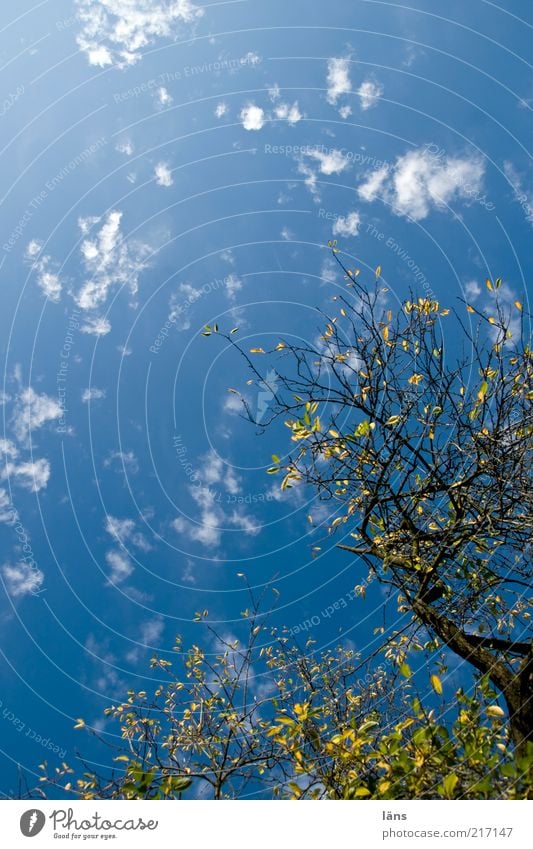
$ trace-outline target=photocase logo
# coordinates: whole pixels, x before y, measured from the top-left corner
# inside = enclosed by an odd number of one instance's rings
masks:
[[[258,383],[261,390],[258,394],[257,399],[257,408],[255,420],[258,425],[263,419],[271,402],[275,397],[278,382],[277,373],[273,370],[269,370],[264,381]]]
[[[45,815],[42,811],[35,809],[31,809],[22,814],[20,821],[20,828],[23,835],[27,837],[33,837],[40,833],[44,826],[46,821]]]

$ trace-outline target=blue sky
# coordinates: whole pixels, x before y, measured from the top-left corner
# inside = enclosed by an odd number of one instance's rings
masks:
[[[101,714],[112,698],[142,682],[151,653],[171,649],[176,631],[198,640],[194,612],[207,608],[223,634],[239,633],[239,613],[247,604],[240,571],[258,588],[273,580],[280,596],[276,621],[290,628],[314,617],[313,636],[319,648],[341,638],[363,651],[372,644],[374,627],[398,621],[378,589],[326,616],[327,607],[349,597],[363,570],[330,542],[314,560],[309,556],[328,511],[298,488],[282,495],[265,472],[273,452],[287,450],[282,426],[262,434],[240,418],[230,386],[244,391],[253,410],[268,410],[268,391],[245,383],[249,376],[235,355],[199,334],[204,323],[240,328],[240,340],[265,346],[282,335],[315,339],[319,325],[317,314],[344,285],[327,250],[332,237],[370,280],[378,263],[394,304],[417,285],[453,307],[461,297],[488,309],[484,279],[502,277],[504,298],[525,300],[531,260],[527,250],[533,224],[533,174],[528,147],[533,86],[528,59],[532,12],[526,0],[460,2],[345,0],[323,3],[246,0],[204,3],[133,0],[127,17],[119,0],[21,0],[15,12],[4,7],[0,23],[2,232],[0,254],[2,283],[3,425],[0,481],[1,767],[3,793],[15,790],[18,762],[31,774],[43,757],[72,761],[76,748],[97,762],[102,750],[72,727],[79,715],[108,735]]]

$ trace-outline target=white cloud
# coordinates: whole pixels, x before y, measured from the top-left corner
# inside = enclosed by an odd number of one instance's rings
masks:
[[[352,211],[345,217],[340,216],[334,223],[332,229],[333,235],[337,235],[346,237],[359,235],[358,234],[361,221],[359,213],[355,211]]]
[[[16,519],[16,514],[10,498],[7,491],[3,488],[0,488],[0,523],[13,523]]]
[[[235,300],[236,293],[242,289],[242,281],[236,274],[232,273],[225,278],[225,288],[227,296],[230,300]]]
[[[106,394],[105,390],[92,386],[84,390],[82,394],[82,402],[87,403],[105,398]]]
[[[509,161],[504,161],[504,172],[513,190],[515,201],[521,205],[527,222],[533,227],[533,191],[529,189],[525,189],[523,185],[523,179],[518,173],[513,164]]]
[[[321,270],[321,278],[322,282],[329,283],[335,282],[337,280],[338,268],[335,262],[328,256],[323,262]]]
[[[221,100],[217,105],[214,111],[215,116],[218,120],[228,113],[229,109],[227,103]]]
[[[474,280],[471,280],[466,283],[464,287],[464,291],[466,296],[469,301],[473,301],[477,299],[481,294],[482,290],[478,282]]]
[[[293,126],[301,120],[303,116],[299,108],[298,102],[296,100],[292,105],[285,103],[281,103],[277,105],[274,111],[277,118],[281,120],[286,120],[290,126]]]
[[[480,190],[485,167],[480,159],[471,157],[454,157],[438,158],[432,155],[425,149],[417,149],[397,158],[392,170],[386,166],[372,173],[368,180],[359,186],[358,193],[363,200],[371,201],[379,197],[389,203],[396,214],[409,217],[416,221],[426,218],[432,209],[443,210],[454,200],[458,198],[467,199]]]
[[[42,242],[34,239],[29,242],[26,249],[26,258],[35,258],[41,252],[42,248]]]
[[[242,399],[240,395],[233,393],[229,393],[225,398],[223,405],[223,410],[231,414],[242,414],[244,410]]]
[[[37,283],[47,298],[52,301],[59,302],[62,290],[62,285],[58,274],[54,269],[55,264],[49,255],[41,255],[42,247],[42,243],[37,240],[31,240],[26,248],[25,259],[30,263],[32,268],[37,273]]]
[[[4,438],[0,438],[0,454],[5,455],[11,458],[16,458],[19,452],[15,444],[9,439]]]
[[[357,93],[360,99],[360,105],[363,110],[367,110],[378,103],[377,102],[383,93],[383,86],[380,84],[371,80],[365,80],[360,86],[357,91]]]
[[[351,84],[349,75],[350,63],[348,59],[344,58],[332,58],[328,60],[327,71],[327,99],[330,104],[335,105],[340,96],[351,92]]]
[[[173,101],[172,97],[168,90],[164,86],[157,89],[155,96],[158,106],[164,108],[171,105]]]
[[[80,249],[84,268],[89,277],[75,296],[76,304],[83,310],[93,310],[105,303],[110,289],[115,286],[127,286],[134,295],[137,291],[139,274],[144,266],[144,261],[149,251],[148,245],[125,239],[121,231],[122,212],[113,210],[108,213],[102,224],[100,218],[91,217],[79,219],[78,225],[82,234],[88,237],[91,230],[101,223],[100,229],[82,242]],[[106,319],[93,320],[94,328],[89,320],[82,332],[103,335],[111,329]]]
[[[338,174],[345,170],[350,164],[349,159],[340,150],[333,148],[328,150],[319,148],[314,148],[304,153],[304,157],[308,157],[318,163],[318,171],[327,176],[334,174]],[[320,198],[317,182],[317,173],[303,157],[299,160],[298,167],[298,171],[305,176],[305,183],[314,197],[316,203]]]
[[[220,259],[226,262],[231,265],[235,265],[235,259],[231,249],[226,249],[220,253]]]
[[[250,131],[258,131],[264,126],[265,120],[265,114],[263,109],[253,104],[249,104],[241,109],[240,117],[244,129]]]
[[[2,468],[0,474],[0,479],[6,479],[15,478],[17,482],[23,487],[33,492],[37,492],[46,487],[50,476],[50,465],[48,460],[42,458],[36,460],[26,461],[18,463],[8,462]]]
[[[76,0],[78,8],[78,17],[82,24],[82,28],[77,38],[77,44],[87,56],[90,65],[102,67],[113,64],[122,67],[134,64],[142,58],[142,51],[159,38],[172,38],[177,35],[177,24],[193,22],[203,14],[202,10],[195,6],[188,0],[173,0],[169,3],[158,0]]]
[[[18,598],[28,594],[38,594],[44,580],[44,574],[37,568],[31,566],[25,562],[21,562],[14,565],[8,564],[4,564],[2,568],[2,573],[7,586],[7,592],[15,598]]]
[[[334,174],[338,174],[345,170],[350,165],[350,160],[339,150],[334,148],[326,151],[317,148],[309,151],[305,155],[318,162],[320,172],[328,176]]]
[[[279,85],[276,83],[268,89],[268,93],[270,98],[273,103],[280,99],[281,95],[281,90]]]
[[[338,110],[340,117],[344,120],[346,120],[352,113],[352,109],[349,105],[345,105]]]
[[[47,422],[62,418],[62,409],[57,400],[43,393],[38,395],[31,386],[20,392],[16,398],[12,420],[13,430],[18,440],[22,442],[27,440],[31,432],[41,427]]]
[[[155,647],[159,642],[162,636],[164,629],[164,619],[161,617],[157,617],[146,621],[141,625],[141,640],[140,640],[145,647]]]
[[[167,164],[163,162],[159,162],[155,167],[155,178],[158,185],[165,187],[169,187],[173,185],[173,180],[172,176],[171,171]]]
[[[284,227],[281,232],[280,234],[282,238],[283,239],[287,241],[292,241],[294,238],[294,234],[288,227]]]
[[[230,466],[212,450],[199,458],[201,484],[188,487],[189,494],[199,508],[198,520],[187,519],[181,516],[172,521],[172,526],[175,531],[206,547],[217,548],[220,544],[223,530],[229,526],[237,527],[247,535],[255,535],[259,530],[255,521],[242,512],[234,511],[227,514],[221,506],[220,490],[235,495],[240,491],[240,482]],[[210,488],[215,484],[219,485],[220,491]]]
[[[150,551],[151,547],[144,535],[136,530],[135,522],[131,519],[120,519],[107,514],[105,522],[105,531],[124,547],[128,541],[136,547],[144,551]]]
[[[194,585],[197,581],[195,573],[195,565],[193,561],[187,560],[186,565],[182,571],[181,575],[181,579],[184,583],[188,583]]]
[[[121,452],[120,450],[115,452],[111,452],[105,460],[103,464],[105,468],[115,467],[120,471],[124,470],[133,474],[135,474],[139,471],[139,467],[137,458],[133,451]]]
[[[101,336],[107,335],[111,330],[111,325],[108,319],[101,317],[88,317],[80,329],[82,333],[90,335]]]
[[[132,143],[129,139],[125,139],[125,140],[117,142],[115,149],[117,152],[122,153],[127,156],[131,156],[134,152],[134,147]]]
[[[133,572],[133,566],[128,556],[120,551],[111,550],[106,553],[105,557],[110,569],[109,577],[108,580],[110,584],[119,584],[126,580]]]

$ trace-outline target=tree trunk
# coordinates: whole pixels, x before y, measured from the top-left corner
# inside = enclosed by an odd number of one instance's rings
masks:
[[[488,675],[490,679],[504,697],[508,710],[511,737],[518,753],[523,752],[528,740],[533,741],[533,650],[529,647],[527,654],[515,671],[506,663],[501,660],[495,652],[485,648],[478,638],[472,638],[443,615],[416,597],[411,602],[415,613],[449,648],[484,674]]]

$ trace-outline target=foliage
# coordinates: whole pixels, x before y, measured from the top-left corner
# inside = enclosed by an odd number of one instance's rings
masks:
[[[493,305],[492,316],[467,304],[467,315],[475,315],[475,327],[431,297],[413,297],[396,310],[391,309],[378,267],[374,284],[366,289],[358,280],[359,270],[346,269],[333,245],[334,256],[345,273],[347,294],[335,295],[333,313],[323,316],[323,332],[317,343],[295,343],[282,339],[270,350],[241,347],[232,334],[215,331],[243,355],[257,382],[265,380],[256,362],[266,358],[274,398],[269,419],[262,417],[261,428],[281,419],[289,430],[291,448],[274,455],[269,474],[280,474],[282,490],[304,481],[330,502],[334,516],[328,532],[341,538],[337,545],[355,555],[357,568],[366,563],[366,582],[376,580],[400,590],[400,610],[407,609],[451,650],[490,678],[507,700],[514,743],[521,747],[533,730],[533,656],[531,635],[531,539],[532,355],[524,337],[524,314],[521,302],[510,304],[500,297],[501,280],[486,282]],[[254,417],[243,395],[243,408],[250,419]],[[453,322],[446,335],[446,322]]]
[[[303,650],[275,630],[258,623],[255,613],[251,618],[247,645],[221,642],[220,651],[213,660],[195,645],[183,655],[182,676],[174,675],[171,663],[154,657],[151,665],[165,676],[150,700],[145,691],[128,693],[126,701],[114,704],[105,712],[119,723],[124,748],[114,759],[117,766],[106,777],[87,772],[72,784],[72,768],[65,764],[54,776],[42,775],[43,788],[52,781],[82,799],[180,799],[185,790],[205,798],[224,799],[251,796],[286,799],[529,799],[533,788],[533,746],[519,756],[512,748],[503,710],[496,704],[496,695],[485,678],[478,683],[474,696],[458,690],[454,722],[441,710],[424,708],[410,672],[389,661],[373,667],[361,662],[353,650],[343,646],[316,655],[310,640]],[[255,648],[260,634],[265,643]]]

